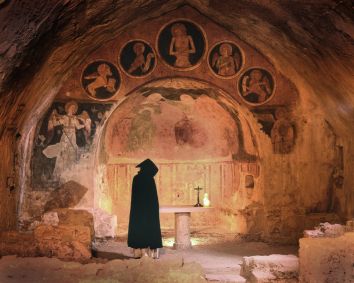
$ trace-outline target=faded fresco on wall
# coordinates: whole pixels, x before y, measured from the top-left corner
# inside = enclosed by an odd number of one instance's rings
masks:
[[[138,100],[129,98],[119,106],[119,111],[115,111],[108,122],[105,140],[105,148],[110,156],[129,158],[138,158],[146,156],[153,158],[171,160],[194,160],[212,158],[228,158],[233,161],[241,158],[252,161],[256,160],[256,151],[245,152],[246,140],[243,136],[243,131],[237,112],[217,98],[220,96],[212,89],[206,87],[202,84],[195,81],[180,79],[176,79],[172,81],[155,82],[139,89],[138,94],[142,97]],[[248,145],[250,149],[255,145]]]
[[[163,27],[159,34],[157,43],[160,56],[166,64],[179,70],[190,70],[197,66],[204,55],[207,47],[206,39],[201,27],[194,23],[188,20],[182,20],[182,19],[170,23]]]
[[[154,69],[156,65],[156,56],[155,52],[151,46],[146,42],[142,40],[132,40],[127,43],[122,49],[119,56],[119,60],[121,68],[123,69],[128,76],[137,77],[143,77],[149,75]]]
[[[286,154],[291,153],[295,144],[296,133],[295,132],[296,127],[289,109],[279,106],[281,107],[273,107],[260,109],[256,109],[252,110],[256,117],[258,121],[262,126],[261,130],[268,135],[271,139],[273,147],[273,152],[277,154]]]
[[[174,98],[167,98],[156,89],[151,93],[146,93],[147,97],[138,105],[129,102],[120,106],[120,110],[113,116],[114,124],[108,138],[110,152],[116,157],[135,158],[146,156],[154,158],[174,160],[193,159],[202,159],[212,157],[226,157],[237,151],[236,126],[232,118],[217,102],[205,95],[194,97],[186,92],[179,94]],[[213,119],[214,115],[218,115],[218,120]]]
[[[117,67],[111,63],[107,61],[102,60],[98,60],[91,63],[83,70],[81,81],[82,85],[86,92],[91,98],[99,100],[104,100],[112,98],[116,94],[119,89],[121,83],[121,79]]]
[[[78,103],[74,101],[64,103],[62,102],[54,102],[44,118],[36,136],[33,152],[32,161],[32,184],[34,189],[42,189],[50,187],[55,187],[59,185],[62,172],[69,169],[80,161],[90,150],[93,139],[97,128],[103,120],[105,116],[105,112],[110,109],[111,105],[88,103]]]
[[[209,66],[214,74],[222,78],[233,78],[240,70],[243,64],[243,60],[242,55],[240,50],[235,43],[227,41],[222,42],[218,43],[211,49],[209,54],[208,59]]]
[[[267,70],[260,68],[252,68],[244,72],[239,81],[239,85],[238,86],[241,97],[248,103],[257,105],[266,103],[270,100],[273,94],[275,86],[274,80],[271,74]]]
[[[288,112],[282,108],[278,108],[275,113],[276,120],[272,128],[271,134],[271,138],[273,146],[274,153],[282,154],[286,154],[291,152],[293,148],[295,140],[295,128],[293,123],[290,119]]]

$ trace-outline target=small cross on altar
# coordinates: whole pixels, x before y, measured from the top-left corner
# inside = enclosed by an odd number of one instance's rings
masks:
[[[194,190],[197,190],[197,204],[193,206],[196,207],[203,207],[203,206],[200,202],[200,191],[203,189],[198,186],[197,188],[194,188]]]

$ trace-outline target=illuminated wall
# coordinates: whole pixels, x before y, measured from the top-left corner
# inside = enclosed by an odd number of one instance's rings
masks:
[[[161,205],[192,205],[196,203],[196,193],[194,189],[198,186],[203,187],[202,194],[207,192],[214,207],[224,208],[232,205],[232,199],[238,198],[236,207],[241,208],[245,201],[240,198],[239,190],[241,170],[241,164],[252,164],[257,168],[257,155],[256,146],[251,137],[254,135],[240,118],[235,106],[231,106],[224,102],[221,92],[207,84],[188,79],[176,79],[172,81],[163,80],[151,83],[128,95],[125,101],[119,105],[111,115],[106,125],[104,138],[101,145],[100,168],[105,168],[105,175],[102,183],[107,184],[106,193],[99,202],[107,206],[112,213],[118,215],[120,227],[126,228],[129,213],[131,186],[132,177],[137,173],[135,166],[146,158],[150,158],[156,162],[160,170],[156,177],[156,181]],[[202,215],[193,215],[192,224],[197,226],[214,225],[218,220],[217,215]],[[171,228],[174,218],[162,215],[162,224]],[[252,178],[259,176],[254,172]]]

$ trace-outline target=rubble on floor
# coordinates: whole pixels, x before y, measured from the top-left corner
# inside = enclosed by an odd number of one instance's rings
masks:
[[[280,283],[309,282],[319,282],[344,283],[354,282],[354,221],[348,221],[346,226],[336,224],[322,223],[313,230],[305,231],[306,238],[300,239],[300,254],[297,258],[297,246],[275,246],[260,242],[251,242],[235,240],[231,241],[221,241],[226,239],[219,236],[214,232],[209,235],[205,232],[200,235],[193,233],[192,242],[197,243],[192,249],[180,251],[166,247],[161,250],[160,260],[150,262],[146,259],[138,260],[131,259],[131,249],[127,247],[126,239],[97,239],[93,242],[92,231],[93,219],[91,214],[83,216],[80,211],[70,211],[65,209],[44,215],[41,222],[37,225],[32,233],[21,233],[13,231],[5,232],[0,232],[0,256],[15,254],[26,257],[39,256],[56,257],[66,260],[80,261],[86,265],[70,262],[70,266],[83,270],[88,266],[92,266],[99,275],[95,275],[98,282],[108,279],[117,282],[152,282],[149,274],[137,275],[137,270],[145,271],[149,268],[156,269],[156,266],[167,269],[164,275],[162,270],[157,272],[156,278],[160,278],[160,282],[201,282],[205,280],[213,282],[256,283],[276,282]],[[127,270],[134,266],[138,266],[131,275],[122,274],[125,281],[119,281],[111,271],[110,266],[120,269],[123,264]],[[8,282],[1,277],[2,260],[13,259],[16,265],[21,265],[24,259],[14,259],[10,257],[5,257],[0,260],[0,282]],[[178,274],[185,271],[184,266],[196,265],[196,274]],[[83,277],[74,273],[75,278],[83,278],[82,282],[91,282],[90,271],[85,271]],[[91,247],[95,255],[104,259],[91,258]],[[16,273],[5,273],[14,278],[19,278]],[[60,263],[58,268],[66,272]],[[211,242],[206,241],[209,237],[214,238]],[[50,282],[37,280],[27,282]],[[45,279],[48,270],[43,270]],[[80,226],[80,219],[86,219]],[[43,268],[51,269],[43,264]],[[37,259],[29,259],[29,266],[31,261]]]
[[[91,213],[93,215],[94,221],[94,225],[95,237],[98,238],[113,238],[117,236],[117,216],[112,214],[110,214],[103,210],[99,208],[95,208],[91,209],[86,210]]]
[[[0,232],[0,255],[37,256],[57,257],[61,259],[69,260],[84,261],[91,258],[91,244],[94,237],[93,218],[89,212],[83,210],[57,209],[58,210],[45,213],[42,218],[41,222],[37,222],[32,231],[26,232],[11,231],[7,232]]]
[[[255,283],[276,282],[289,283],[298,282],[297,277],[298,279],[299,262],[298,257],[294,255],[287,255],[273,254],[268,256],[257,256],[243,257],[241,272],[241,276],[247,278],[248,282]]]
[[[34,231],[35,243],[38,249],[38,256],[56,257],[60,259],[75,260],[83,260],[91,258],[91,242],[92,240],[89,228],[84,226],[62,225],[55,226],[47,225],[39,225]]]
[[[332,225],[328,223],[321,224],[317,229],[306,233],[306,237],[299,240],[300,246],[299,254],[300,264],[300,282],[319,282],[344,283],[354,282],[354,223],[352,220],[347,222],[346,227],[337,224]]]
[[[318,227],[317,225],[314,230],[305,230],[304,233],[304,237],[307,238],[327,237],[337,237],[343,235],[345,231],[345,226],[338,224],[331,224],[327,222],[325,223],[320,223]]]
[[[188,283],[193,283],[206,282],[199,264],[195,263],[185,263],[181,257],[177,257],[166,259],[162,261],[148,258],[144,258],[137,260],[112,260],[105,263],[93,262],[87,264],[83,264],[76,262],[66,262],[53,258],[40,257],[34,258],[18,258],[15,256],[6,256],[0,259],[0,283],[50,283],[77,282],[99,282],[104,283],[108,282],[127,283],[144,283],[149,282],[172,283],[177,283],[181,282]]]

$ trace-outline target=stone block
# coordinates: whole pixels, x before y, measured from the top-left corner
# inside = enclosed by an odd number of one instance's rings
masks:
[[[55,257],[67,260],[83,260],[91,258],[91,252],[89,248],[83,244],[77,241],[69,242],[64,242],[57,240],[43,240],[37,243],[40,256]]]
[[[91,257],[91,243],[92,239],[89,227],[77,225],[78,226],[70,225],[60,225],[56,226],[46,225],[40,225],[34,229],[34,236],[40,255],[50,257],[54,256],[61,259],[74,260],[84,260]]]
[[[89,212],[86,210],[81,210],[62,208],[58,208],[60,209],[55,209],[54,212],[57,213],[60,225],[86,226],[90,229],[90,233],[92,238],[94,237],[94,224],[93,215]]]
[[[84,259],[91,258],[91,250],[88,249],[85,245],[80,242],[76,241],[74,241],[71,243],[73,250],[73,258],[80,259]]]
[[[304,238],[315,238],[324,237],[324,233],[322,231],[318,230],[305,230],[304,233]]]
[[[57,212],[47,212],[42,215],[42,223],[46,225],[58,226],[59,222],[59,220]]]
[[[117,217],[116,215],[112,215],[99,208],[95,208],[95,209],[88,210],[93,214],[94,219],[94,223],[95,237],[100,238],[112,238],[116,236],[117,234]]]
[[[34,236],[35,240],[39,242],[44,241],[53,241],[70,242],[77,241],[82,243],[89,247],[92,240],[89,228],[85,226],[63,225],[54,226],[48,225],[40,225],[35,228],[34,232]]]
[[[341,220],[337,214],[333,213],[309,213],[311,214],[306,214],[306,217],[304,218],[303,229],[301,230],[310,229],[311,229],[316,226],[320,224],[318,223],[327,223],[325,222],[332,223],[340,223]]]
[[[32,231],[38,226],[42,224],[42,222],[40,221],[34,220],[36,221],[34,221],[29,225],[27,229],[28,231]]]
[[[66,208],[75,207],[81,200],[88,190],[87,188],[74,181],[69,181],[54,191],[49,194],[49,199],[45,205],[44,211],[49,211],[53,210],[57,208]]]
[[[300,274],[299,276],[300,282],[329,282],[333,283],[354,282],[354,270],[353,266],[354,262],[354,232],[348,232],[341,236],[337,237],[305,238],[300,239],[300,249],[299,253],[300,265]]]
[[[57,257],[61,259],[82,261],[91,258],[91,245],[93,237],[89,227],[77,224],[78,225],[64,225],[60,224],[56,226],[41,223],[35,227],[33,233],[20,233],[16,231],[2,232],[0,234],[0,255],[36,256]],[[53,218],[55,221],[56,212],[54,213],[49,213],[43,217],[45,223],[53,223]]]
[[[343,226],[339,224],[331,224],[327,222],[325,223],[320,223],[320,225],[316,227],[315,226],[315,230],[305,230],[304,233],[304,237],[306,238],[310,238],[329,237],[338,237],[344,234],[345,230],[346,230],[345,226]]]
[[[293,255],[284,255],[275,254],[267,256],[259,256],[243,257],[241,272],[241,276],[247,278],[248,282],[256,283],[275,282],[285,282],[283,283],[297,282],[299,263],[297,256]]]
[[[37,256],[37,248],[34,242],[34,237],[32,233],[21,233],[17,231],[6,231],[4,232],[0,232],[0,255],[3,256],[7,255],[30,256]]]
[[[331,224],[327,222],[325,223],[320,223],[320,224],[316,229],[321,231],[322,232],[323,232],[325,237],[336,237],[341,236],[344,234],[345,230],[344,226],[343,226],[339,224]]]

